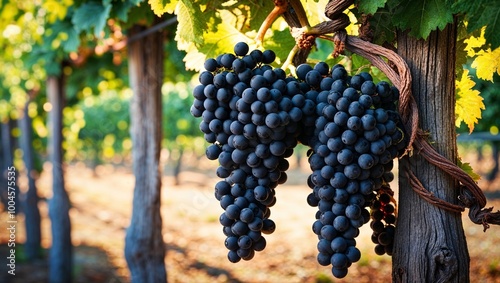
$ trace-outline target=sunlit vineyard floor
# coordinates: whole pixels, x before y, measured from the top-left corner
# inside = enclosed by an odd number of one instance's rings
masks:
[[[251,261],[232,264],[226,258],[227,251],[224,245],[224,237],[217,219],[222,210],[213,195],[213,184],[218,181],[214,174],[213,165],[201,160],[184,164],[184,169],[179,177],[180,184],[175,187],[171,168],[166,168],[163,180],[162,205],[163,235],[167,250],[166,261],[169,282],[319,282],[371,282],[391,282],[391,258],[387,256],[378,256],[373,252],[369,224],[363,227],[357,241],[362,254],[361,260],[350,267],[347,277],[341,280],[333,278],[328,267],[320,266],[316,261],[316,251],[317,237],[312,233],[311,228],[316,209],[308,206],[305,200],[309,190],[305,184],[308,172],[297,167],[289,172],[289,181],[277,190],[277,203],[272,209],[271,218],[278,224],[275,233],[266,236],[268,244],[265,250],[257,253]],[[130,276],[123,254],[125,234],[131,212],[134,179],[130,169],[118,169],[104,166],[99,168],[96,176],[82,164],[67,166],[65,182],[71,199],[72,240],[75,247],[75,282],[130,282]],[[471,259],[471,282],[500,282],[500,227],[493,227],[484,234],[481,226],[472,224],[464,213],[464,223]],[[47,264],[43,261],[33,264],[20,261],[16,269],[17,275],[7,282],[46,282]],[[50,223],[47,217],[47,207],[45,201],[40,206],[43,217],[43,248],[50,248]],[[41,196],[50,198],[50,174],[44,174],[38,181]],[[500,197],[488,199],[488,205],[500,208]],[[24,242],[24,229],[20,227],[18,233],[18,243]],[[5,233],[0,233],[0,242],[6,244]],[[500,185],[495,184],[489,188],[500,192]],[[1,214],[0,221],[5,224],[5,214]],[[5,244],[0,252],[4,259]]]

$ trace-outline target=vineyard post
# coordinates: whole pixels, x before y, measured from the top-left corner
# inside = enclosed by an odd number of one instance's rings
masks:
[[[71,223],[69,215],[70,206],[68,193],[65,188],[63,164],[62,133],[62,115],[64,104],[64,75],[52,75],[47,78],[47,96],[52,108],[49,114],[50,124],[49,149],[52,166],[52,186],[53,194],[52,198],[48,201],[48,211],[51,223],[52,246],[49,253],[49,282],[54,283],[64,283],[72,281],[72,259],[73,249],[71,241]]]
[[[19,143],[23,153],[23,159],[26,170],[28,181],[28,190],[25,192],[23,202],[23,208],[25,216],[26,238],[26,255],[29,260],[34,260],[41,257],[41,219],[40,212],[38,207],[39,199],[37,192],[36,179],[35,175],[36,173],[33,148],[32,120],[29,114],[29,106],[32,100],[30,97],[25,104],[23,115],[19,121],[19,127],[21,130],[21,135],[19,138]]]
[[[406,156],[400,160],[399,173],[399,208],[393,258],[393,282],[469,282],[469,257],[460,214],[452,213],[436,207],[423,199],[411,189],[406,173],[406,169],[411,169],[429,191],[440,199],[458,205],[458,183],[438,168],[430,164],[416,152],[410,156]],[[420,127],[428,135],[428,139],[438,152],[453,162],[457,160],[457,151],[455,127],[455,80],[456,24],[449,24],[445,29],[432,32],[426,40],[418,39],[398,30],[397,37],[398,52],[408,64],[412,77],[412,92],[419,107]]]
[[[162,135],[162,117],[161,88],[163,80],[163,65],[164,37],[162,32],[156,32],[146,36],[142,39],[128,44],[129,63],[129,73],[131,84],[134,94],[130,105],[133,164],[135,183],[131,222],[126,234],[125,245],[125,255],[131,274],[131,282],[166,282],[165,253],[165,247],[162,234],[162,219],[160,214],[161,198],[161,177],[159,161]],[[147,28],[140,25],[135,25],[129,29],[131,37]]]

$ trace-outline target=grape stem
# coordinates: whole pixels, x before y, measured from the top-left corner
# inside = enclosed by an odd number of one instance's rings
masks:
[[[287,59],[286,59],[281,68],[284,70],[286,70],[293,61],[293,59],[297,53],[300,49],[298,45],[295,45],[292,49],[288,55]]]
[[[301,27],[309,27],[309,24],[307,16],[300,0],[290,0],[289,3],[294,12],[299,20]]]
[[[271,26],[275,20],[287,10],[288,6],[288,2],[286,1],[274,1],[275,6],[271,12],[268,15],[261,25],[258,32],[255,40],[256,40],[258,46],[261,46],[264,38],[264,36],[267,31]]]

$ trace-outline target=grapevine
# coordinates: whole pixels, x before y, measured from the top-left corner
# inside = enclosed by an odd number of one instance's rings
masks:
[[[207,59],[199,78],[200,84],[193,91],[194,100],[191,110],[193,116],[201,118],[200,127],[207,142],[212,143],[207,148],[206,155],[209,160],[218,160],[217,176],[223,179],[215,185],[215,196],[224,210],[219,219],[226,237],[225,245],[228,250],[228,260],[234,262],[253,259],[256,251],[264,250],[266,243],[263,234],[271,234],[275,229],[275,224],[270,218],[270,208],[276,203],[275,190],[278,185],[286,182],[288,165],[286,158],[292,155],[294,147],[299,143],[309,146],[309,161],[312,173],[306,182],[312,190],[306,203],[319,209],[311,229],[318,235],[318,262],[322,265],[332,265],[332,274],[339,278],[346,276],[348,266],[360,259],[361,253],[356,247],[355,237],[359,234],[359,228],[372,218],[383,225],[371,225],[375,234],[383,241],[375,248],[390,254],[391,232],[395,219],[391,219],[388,202],[383,202],[382,191],[387,192],[389,183],[392,179],[392,161],[405,147],[403,140],[404,135],[395,103],[399,95],[398,90],[385,82],[375,83],[367,72],[350,77],[342,65],[336,65],[331,68],[324,61],[315,65],[301,64],[296,69],[297,77],[287,76],[284,69],[270,67],[275,58],[271,50],[254,50],[250,52],[247,43],[239,42],[234,47],[234,52]],[[382,224],[374,211],[380,208],[387,225]]]

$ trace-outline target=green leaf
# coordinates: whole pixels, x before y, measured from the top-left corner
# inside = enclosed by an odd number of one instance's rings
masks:
[[[250,29],[258,30],[265,19],[272,10],[274,8],[274,4],[270,1],[262,1],[260,4],[258,0],[254,3],[256,4],[249,7],[248,11],[250,14]],[[253,4],[253,2],[250,3]]]
[[[395,26],[403,30],[410,29],[409,35],[418,38],[426,39],[432,31],[439,29],[444,29],[447,24],[453,22],[453,14],[450,1],[425,0],[421,1],[409,0],[389,0],[394,7],[396,7],[392,16],[391,14],[392,21]]]
[[[372,14],[372,15],[376,13],[378,9],[384,7],[387,1],[388,0],[359,0],[355,2],[357,2],[357,6],[360,11],[361,12],[367,14]]]
[[[282,31],[274,30],[272,37],[267,37],[264,41],[264,47],[271,50],[275,51],[277,57],[275,61],[279,64],[283,64],[286,59],[288,55],[295,45],[295,41],[291,35],[289,29],[287,28]]]
[[[114,1],[112,5],[111,15],[115,17],[124,22],[128,21],[128,15],[132,7],[136,6],[137,4],[133,3],[136,1]]]
[[[73,16],[72,21],[75,27],[78,32],[85,31],[91,33],[94,28],[94,34],[97,38],[103,30],[110,13],[111,5],[103,5],[102,3],[94,2],[89,2],[84,4],[77,8]]]
[[[194,5],[192,1],[186,0],[179,0],[176,10],[177,17],[179,22],[175,40],[179,42],[179,41],[188,42],[193,42],[196,44],[201,44],[203,41],[203,32],[207,25],[202,12],[199,5]]]
[[[478,181],[482,178],[481,177],[479,174],[475,173],[470,163],[465,162],[464,164],[460,158],[458,158],[457,165],[469,175],[473,180],[477,182]]]
[[[217,33],[209,32],[204,35],[204,41],[198,50],[208,57],[216,57],[221,54],[229,52],[233,52],[234,45],[238,42],[242,41],[247,42],[251,40],[243,34],[234,27],[230,25],[225,22],[220,23],[222,24],[217,25]]]
[[[383,9],[379,9],[377,13],[373,15],[370,19],[370,24],[373,29],[374,33],[374,43],[381,45],[385,43],[393,43],[395,40],[395,32],[394,27],[392,24],[392,17],[391,19],[392,12],[386,8],[381,8]]]

